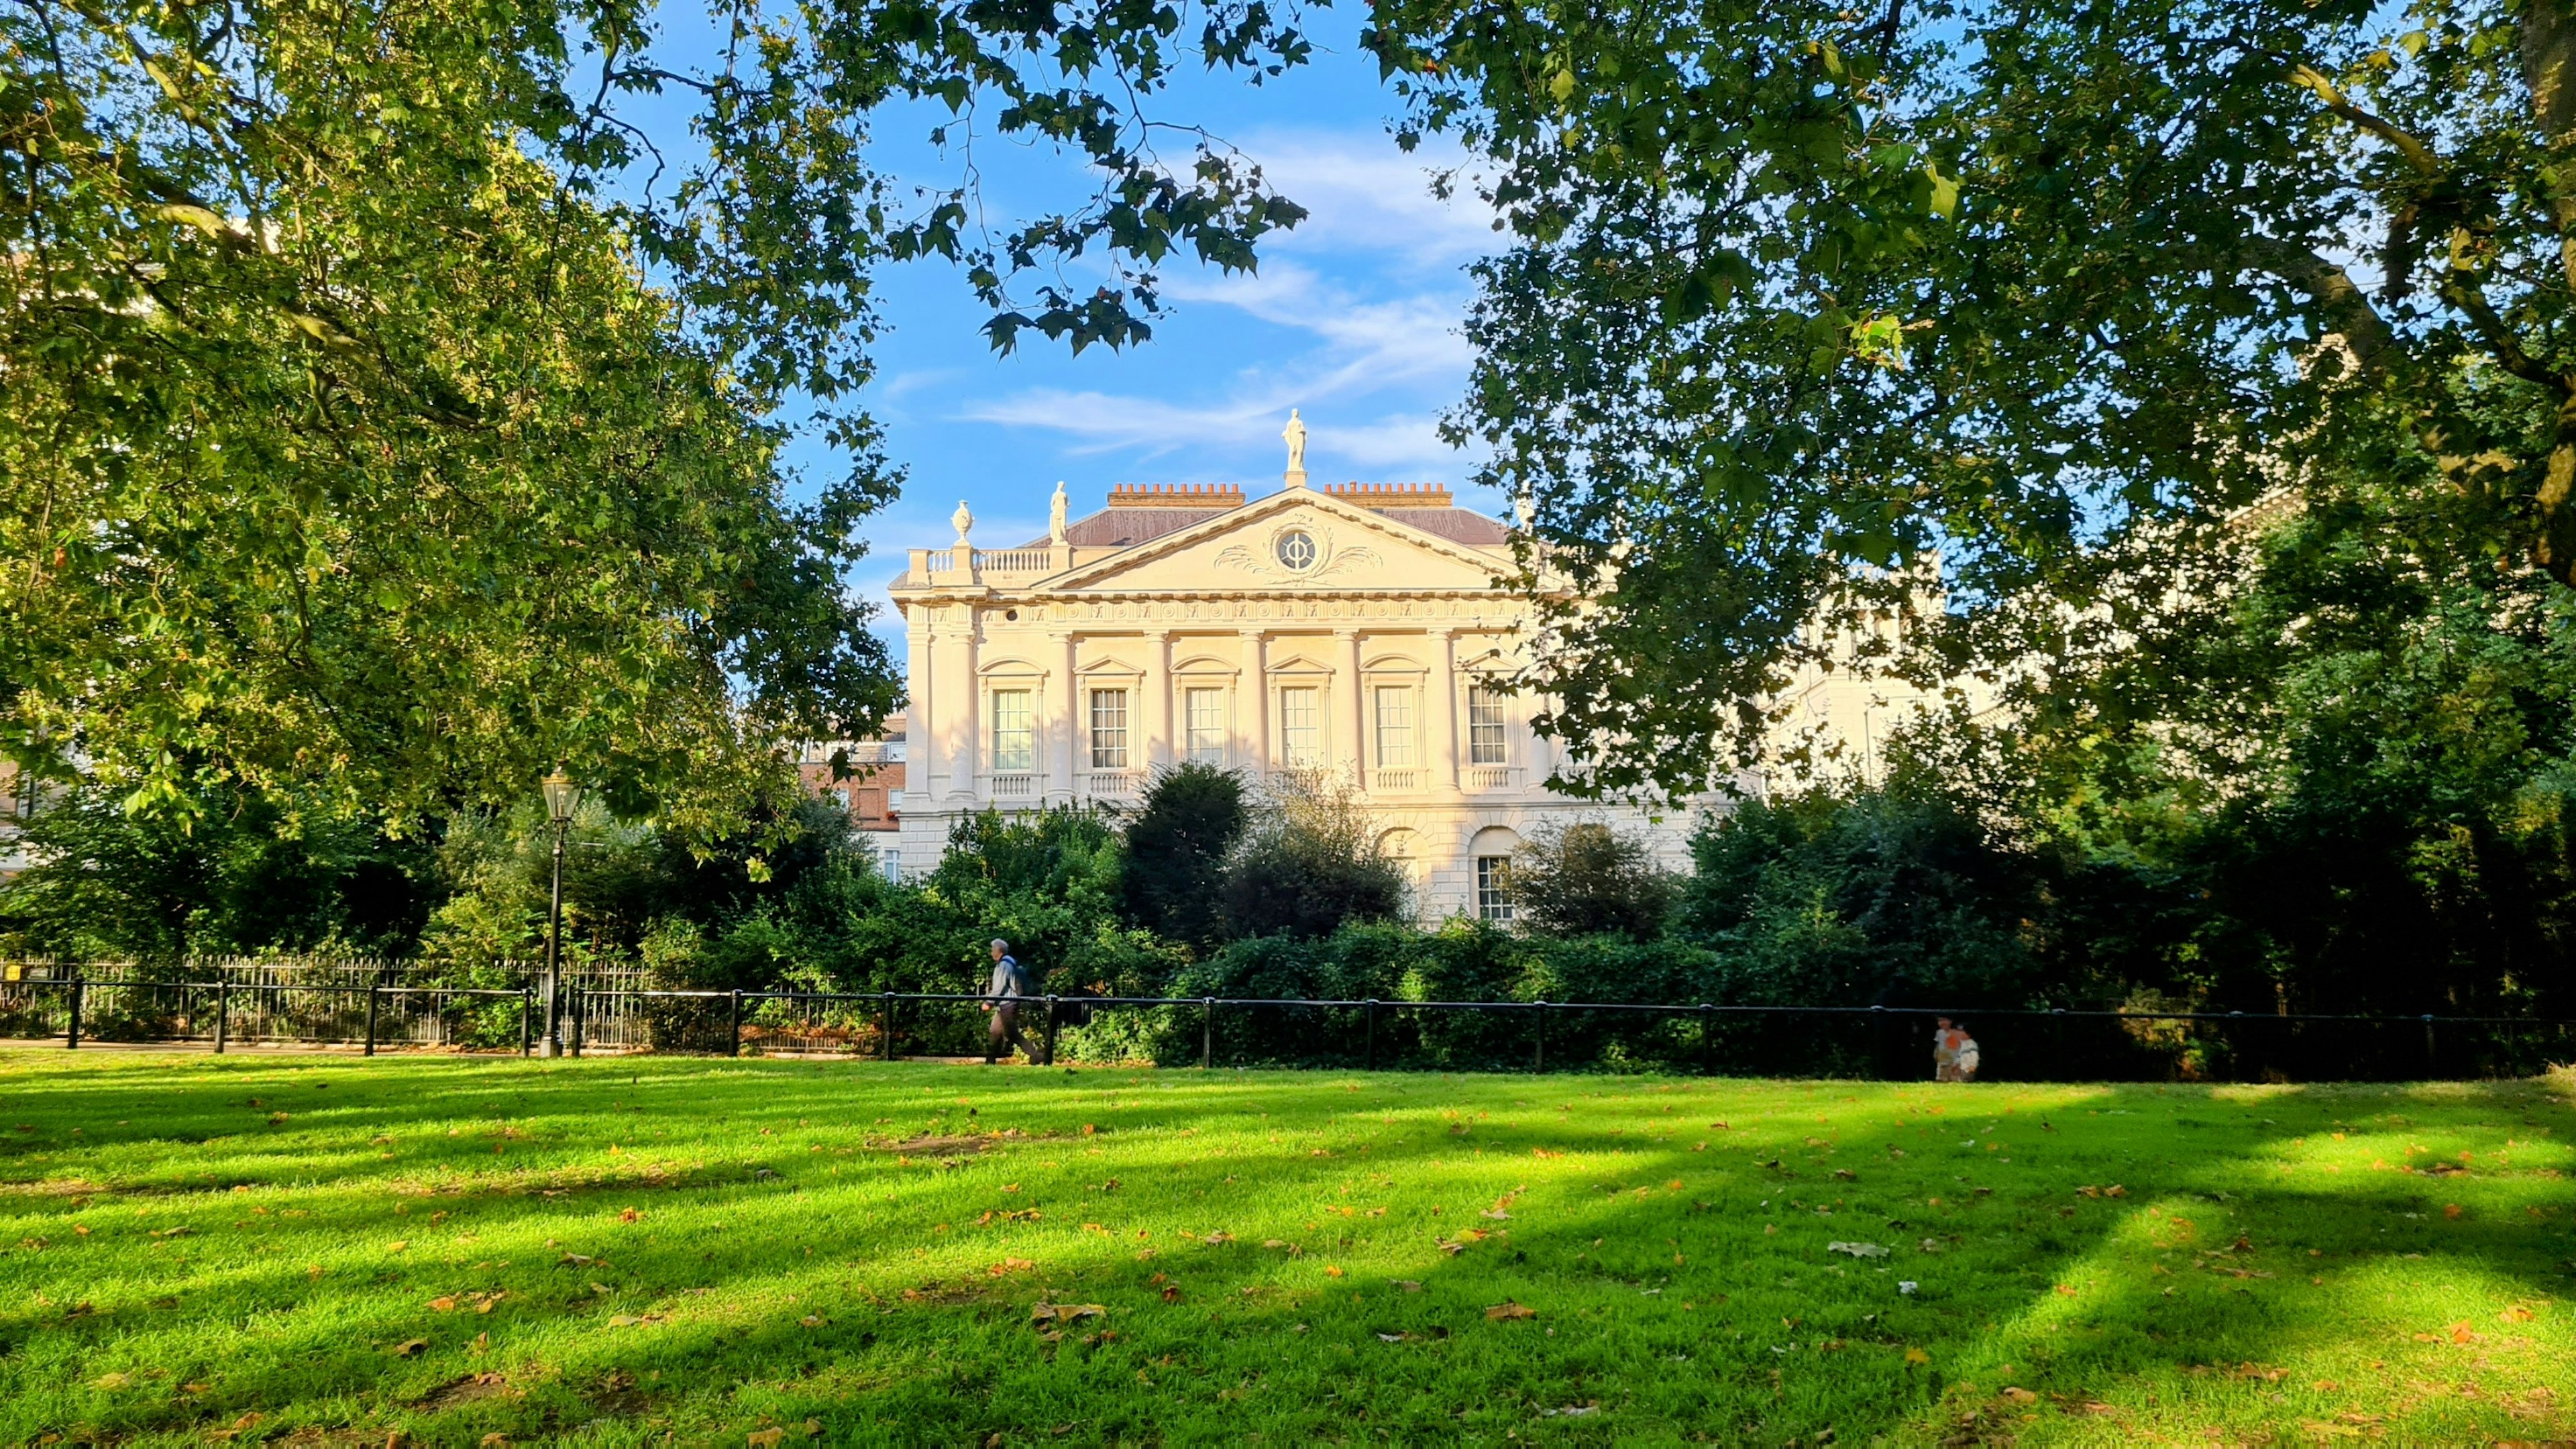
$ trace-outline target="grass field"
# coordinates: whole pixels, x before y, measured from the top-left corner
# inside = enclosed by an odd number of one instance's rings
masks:
[[[790,1061],[215,1058],[16,1051],[0,1067],[0,1443],[505,1443],[1704,1442],[1756,1444],[2494,1442],[2576,1441],[2576,1080],[2394,1087],[2047,1087],[978,1068]]]

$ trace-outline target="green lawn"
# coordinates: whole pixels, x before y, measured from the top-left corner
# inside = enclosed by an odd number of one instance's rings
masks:
[[[2102,1087],[1024,1069],[779,1061],[258,1058],[10,1051],[0,1073],[0,1443],[415,1443],[1184,1442],[2255,1443],[2576,1439],[2576,1080],[2406,1087]]]

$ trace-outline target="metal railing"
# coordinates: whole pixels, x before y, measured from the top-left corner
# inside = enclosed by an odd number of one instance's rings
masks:
[[[1052,1061],[1065,1030],[1081,1033],[1085,1057],[1255,1065],[1492,1070],[1647,1069],[1705,1073],[1920,1077],[1928,1074],[1930,1028],[1943,1016],[1981,1034],[1982,1076],[2007,1080],[2206,1079],[2283,1080],[2519,1075],[2576,1057],[2576,1021],[2522,1017],[1687,1004],[1672,1003],[1049,995],[1020,1000],[1040,1058]],[[566,1051],[793,1052],[875,1057],[980,1055],[988,998],[975,993],[654,990],[568,977],[551,1001],[541,978],[515,988],[241,982],[222,975],[209,982],[63,978],[0,982],[0,1035],[133,1041],[313,1043],[533,1051],[552,1038]]]

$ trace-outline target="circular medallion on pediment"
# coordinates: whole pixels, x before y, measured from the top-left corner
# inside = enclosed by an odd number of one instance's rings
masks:
[[[1321,559],[1321,550],[1314,536],[1303,528],[1290,528],[1277,535],[1273,542],[1274,555],[1281,566],[1294,573],[1309,572]]]

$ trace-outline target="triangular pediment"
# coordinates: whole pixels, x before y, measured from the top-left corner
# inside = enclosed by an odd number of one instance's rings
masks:
[[[1198,524],[1068,571],[1046,582],[1048,593],[1189,593],[1383,591],[1483,591],[1512,566],[1509,559],[1474,549],[1318,492],[1295,488],[1220,514]]]

